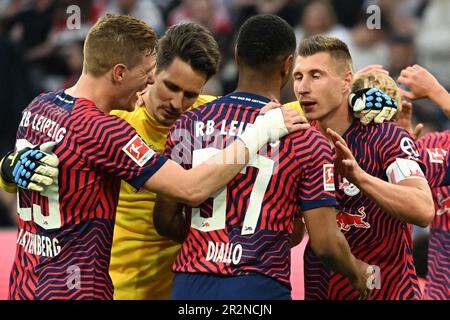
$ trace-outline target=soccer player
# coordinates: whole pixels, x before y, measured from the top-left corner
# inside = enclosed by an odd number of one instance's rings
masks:
[[[299,214],[303,214],[313,247],[325,263],[348,278],[359,291],[366,293],[367,265],[353,257],[343,236],[337,228],[336,221],[332,157],[329,142],[317,130],[309,129],[288,136],[276,143],[261,149],[245,169],[224,188],[198,207],[186,207],[186,220],[179,204],[172,199],[162,196],[158,196],[154,212],[154,222],[158,232],[183,243],[173,268],[175,275],[172,291],[172,299],[291,299],[291,290],[289,281],[291,236],[294,218]],[[236,58],[239,68],[239,79],[236,91],[183,114],[171,130],[166,146],[166,155],[179,162],[186,168],[195,167],[236,139],[244,128],[254,122],[259,109],[271,99],[279,99],[281,89],[290,77],[296,43],[292,28],[282,19],[273,15],[257,15],[247,20],[239,30],[236,48]]]
[[[417,140],[417,145],[427,169],[426,176],[431,187],[436,213],[430,228],[430,234],[428,250],[428,269],[425,290],[425,298],[433,300],[450,300],[450,184],[444,180],[449,167],[450,143],[450,131],[446,130],[442,132],[433,132],[426,135]],[[424,68],[418,65],[414,65],[401,71],[398,82],[406,86],[409,90],[402,90],[404,96],[411,100],[428,98],[435,102],[450,117],[450,95],[434,76]],[[405,129],[411,130],[411,110],[407,111]]]
[[[261,111],[267,111],[252,128],[246,129],[242,136],[217,155],[208,159],[206,163],[187,171],[177,164],[152,150],[126,121],[108,113],[116,107],[132,108],[129,103],[137,93],[153,82],[155,59],[156,36],[153,29],[138,19],[121,15],[103,17],[91,29],[85,41],[83,73],[76,84],[69,89],[40,95],[24,110],[17,134],[16,151],[2,159],[2,174],[9,178],[28,179],[28,169],[33,170],[33,164],[20,162],[29,155],[27,150],[48,141],[56,141],[54,152],[59,159],[58,178],[41,194],[21,188],[18,192],[19,229],[15,261],[11,272],[9,298],[14,299],[112,299],[113,288],[108,271],[114,221],[121,178],[137,189],[143,187],[151,191],[174,197],[183,202],[195,206],[220,189],[245,166],[246,160],[255,155],[259,147],[291,131],[301,129],[303,119],[293,110],[284,108],[268,110],[276,104],[272,103]]]
[[[303,108],[306,116],[321,131],[328,134],[335,147],[335,183],[340,211],[337,216],[337,223],[350,245],[352,253],[372,266],[372,274],[368,285],[372,288],[371,299],[420,299],[421,296],[412,257],[412,243],[409,223],[425,226],[432,220],[434,214],[431,192],[421,169],[418,151],[413,141],[407,133],[392,122],[364,126],[352,116],[348,105],[347,96],[351,88],[353,79],[351,57],[346,44],[336,38],[321,36],[315,36],[302,41],[299,46],[293,74],[295,93]],[[317,258],[310,246],[305,249],[305,299],[356,299],[358,294],[341,275],[327,269]]]
[[[218,44],[206,28],[191,22],[172,26],[159,41],[156,62],[155,81],[141,98],[142,102],[132,111],[113,110],[112,113],[128,121],[143,139],[156,151],[162,153],[171,126],[191,105],[203,104],[216,98],[212,96],[199,95],[206,81],[217,72],[220,59]],[[156,232],[153,222],[153,208],[156,194],[142,189],[137,189],[122,180],[117,209],[109,272],[114,286],[114,299],[169,299],[173,276],[170,268],[180,247],[178,243],[161,236]]]

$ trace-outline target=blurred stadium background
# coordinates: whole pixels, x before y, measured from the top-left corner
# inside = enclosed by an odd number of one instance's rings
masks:
[[[355,71],[369,64],[382,64],[388,71],[395,80],[402,69],[417,62],[433,73],[446,88],[450,90],[450,0],[219,0],[4,0],[0,0],[0,95],[1,99],[0,132],[0,154],[4,154],[13,147],[21,110],[40,92],[70,87],[75,82],[82,70],[82,51],[83,41],[89,29],[98,18],[108,13],[130,14],[144,20],[162,35],[169,26],[187,20],[198,22],[211,30],[219,43],[222,55],[220,73],[209,81],[203,92],[207,94],[220,95],[232,91],[236,86],[237,72],[233,57],[235,33],[246,18],[259,13],[271,13],[279,15],[294,27],[298,41],[310,35],[325,34],[338,37],[348,44],[353,58]],[[8,278],[15,247],[15,195],[10,195],[0,190],[0,299],[6,297]],[[450,128],[450,123],[444,114],[430,102],[419,100],[414,107],[414,120],[425,124],[425,132]],[[416,244],[415,256],[419,275],[423,277],[426,272],[426,252],[427,230],[417,228],[414,232]],[[302,245],[293,250],[293,260],[294,298],[301,299],[302,265],[301,261]],[[69,8],[75,4],[80,10],[80,28],[69,29],[67,23],[73,13]],[[368,20],[373,16],[372,5],[376,5],[380,15],[379,28],[368,29]],[[287,84],[281,102],[288,102],[295,99],[291,85]]]

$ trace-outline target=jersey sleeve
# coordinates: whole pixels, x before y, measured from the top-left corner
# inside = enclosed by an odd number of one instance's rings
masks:
[[[83,127],[77,133],[76,139],[78,150],[92,167],[115,175],[124,180],[136,188],[142,187],[147,180],[164,164],[167,158],[156,152],[149,146],[145,142],[128,122],[116,116],[106,114],[93,116],[91,120],[83,122]]]
[[[443,141],[446,141],[444,133],[433,132],[426,135],[417,140],[417,145],[426,169],[426,177],[431,187],[436,187],[445,186],[450,184],[450,156],[449,151],[443,143]]]
[[[317,131],[313,129],[309,129],[304,131],[305,136],[301,139],[294,140],[294,145],[296,157],[298,164],[298,170],[302,170],[299,183],[300,204],[302,211],[305,211],[320,207],[337,206],[335,191],[334,174],[333,155],[329,141]]]
[[[417,162],[421,168],[425,173],[426,170],[417,147],[414,141],[407,132],[407,131],[399,127],[393,123],[386,123],[381,126],[380,134],[382,135],[378,146],[374,146],[380,151],[382,165],[384,172],[398,158],[411,160]]]

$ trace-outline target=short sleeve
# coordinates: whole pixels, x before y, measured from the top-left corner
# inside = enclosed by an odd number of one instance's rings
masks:
[[[89,122],[84,121],[83,127],[78,130],[76,134],[76,139],[78,151],[92,167],[115,175],[129,183],[136,188],[142,187],[147,180],[164,164],[167,158],[157,153],[149,146],[145,142],[129,124],[124,120],[115,116],[106,114],[93,115]]]
[[[300,204],[302,211],[305,211],[320,207],[332,206],[336,206],[335,186],[333,158],[331,147],[327,139],[314,129],[309,129],[304,132],[305,137],[294,142],[299,169],[301,173],[299,184]]]

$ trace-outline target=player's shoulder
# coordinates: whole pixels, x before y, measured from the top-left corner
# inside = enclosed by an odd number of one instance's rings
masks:
[[[120,112],[108,113],[101,110],[94,104],[90,101],[85,99],[77,99],[76,104],[72,113],[71,114],[72,118],[79,124],[83,124],[87,127],[94,128],[101,128],[114,130],[114,128],[119,127],[130,126],[128,122],[124,118],[119,116]]]
[[[428,133],[421,137],[417,140],[417,144],[421,146],[422,147],[450,147],[450,130],[446,130],[441,132],[437,131]]]
[[[386,121],[380,124],[376,123],[370,123],[366,125],[362,124],[359,120],[355,120],[360,131],[365,132],[369,132],[371,137],[380,140],[392,141],[394,139],[406,137],[410,137],[409,133],[403,128],[399,126],[396,122],[390,121]],[[368,142],[370,143],[373,141],[369,138]]]
[[[210,96],[200,95],[195,104],[187,111],[182,114],[178,121],[185,122],[191,120],[197,120],[202,117],[202,115],[209,111],[211,107],[215,106],[217,103],[221,104],[224,97]]]
[[[220,96],[208,95],[199,95],[199,96],[192,106],[191,105],[191,109],[194,109],[206,104],[210,102],[219,98],[220,98]]]
[[[321,145],[325,146],[330,147],[330,143],[324,135],[320,131],[313,127],[309,127],[311,128],[304,129],[290,134],[285,138],[290,140],[295,148],[308,148],[308,149],[317,147]]]
[[[383,132],[383,131],[398,130],[407,132],[406,131],[406,130],[401,127],[394,121],[385,121],[381,123],[376,123],[372,122],[366,125],[362,124],[359,120],[360,119],[355,119],[355,120],[360,128],[364,130],[365,129],[369,130]]]
[[[52,103],[56,102],[56,97],[57,99],[58,92],[48,91],[50,92],[43,92],[36,96],[29,104],[26,109],[28,109],[33,108],[37,106],[41,106],[43,103],[47,103],[45,104],[48,105],[48,103]]]

